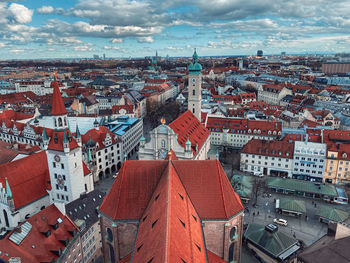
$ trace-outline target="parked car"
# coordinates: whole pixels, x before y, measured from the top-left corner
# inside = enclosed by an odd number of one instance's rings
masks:
[[[254,172],[253,174],[254,176],[263,177],[264,175],[260,172]]]
[[[272,221],[275,223],[280,225],[287,226],[288,222],[287,224],[287,220],[279,218],[278,219],[276,218]]]

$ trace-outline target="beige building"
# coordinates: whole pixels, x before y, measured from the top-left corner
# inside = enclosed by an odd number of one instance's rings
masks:
[[[279,105],[281,100],[287,95],[293,95],[293,91],[289,89],[280,85],[270,84],[266,85],[262,85],[258,90],[258,99],[259,101],[263,101],[269,104],[275,105]]]
[[[323,180],[325,182],[336,184],[346,184],[350,182],[350,144],[338,144],[337,145],[333,145],[328,148],[327,154],[326,165]]]

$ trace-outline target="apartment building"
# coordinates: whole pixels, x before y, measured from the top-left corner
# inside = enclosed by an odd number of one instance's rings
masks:
[[[312,181],[322,182],[325,169],[326,159],[326,144],[323,143],[309,142],[307,137],[305,141],[295,141],[294,144],[293,172],[293,178]]]
[[[280,85],[271,84],[267,84],[259,87],[258,92],[258,99],[259,101],[263,101],[269,104],[275,105],[279,105],[281,100],[287,95],[293,95],[292,90],[289,89]]]
[[[293,156],[294,148],[294,143],[290,142],[280,141],[268,141],[264,140],[252,139],[244,146],[241,152],[241,156],[240,169],[245,172],[250,172],[259,175],[275,176],[286,177],[292,177]]]
[[[350,144],[331,144],[328,149],[327,152],[326,165],[323,179],[325,183],[326,182],[336,184],[348,184],[350,181]]]
[[[229,147],[234,148],[241,148],[248,143],[251,139],[272,140],[278,139],[282,134],[282,126],[281,122],[275,121],[237,119],[213,116],[208,116],[206,124],[206,128],[210,131],[211,144],[219,146]]]

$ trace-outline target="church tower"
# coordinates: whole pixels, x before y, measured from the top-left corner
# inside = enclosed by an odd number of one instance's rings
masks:
[[[68,129],[68,127],[67,112],[63,102],[59,88],[59,85],[57,81],[52,81],[51,86],[53,89],[52,101],[52,105],[51,116],[53,117],[54,125],[55,130],[64,130]]]
[[[202,75],[201,73],[202,67],[198,62],[198,56],[195,49],[192,59],[192,61],[188,68],[189,73],[188,78],[188,108],[199,121],[201,121],[201,98],[202,100],[201,91],[201,87]]]
[[[84,176],[84,170],[81,145],[81,137],[79,129],[77,128],[75,136],[70,132],[68,124],[67,113],[58,86],[58,82],[52,82],[53,90],[54,88],[52,99],[52,109],[51,113],[54,124],[54,129],[49,139],[45,129],[43,132],[43,142],[45,146],[47,157],[51,183],[50,198],[51,203],[56,202],[68,203],[77,199],[83,192],[90,192],[93,188],[92,175]]]

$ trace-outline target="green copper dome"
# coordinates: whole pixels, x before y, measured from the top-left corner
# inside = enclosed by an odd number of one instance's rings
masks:
[[[198,56],[196,52],[196,50],[195,50],[193,55],[192,57],[192,61],[188,68],[188,70],[189,70],[191,74],[199,74],[202,69],[202,67],[198,62]]]

